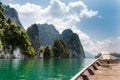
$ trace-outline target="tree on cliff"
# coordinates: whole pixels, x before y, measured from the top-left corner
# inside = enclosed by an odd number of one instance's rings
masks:
[[[49,58],[54,56],[53,52],[49,46],[46,46],[46,47],[43,54],[44,54],[44,58]]]
[[[62,40],[59,39],[55,40],[55,41],[53,45],[52,49],[54,53],[54,57],[60,57],[65,58],[69,57],[69,51],[66,45]]]

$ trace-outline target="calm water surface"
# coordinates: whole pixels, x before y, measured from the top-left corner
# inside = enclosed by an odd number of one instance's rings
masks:
[[[93,61],[95,59],[26,59],[22,60],[20,59],[16,59],[10,60],[0,59],[0,80],[68,80],[72,77],[78,72]]]

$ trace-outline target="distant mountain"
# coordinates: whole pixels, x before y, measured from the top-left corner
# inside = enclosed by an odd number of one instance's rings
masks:
[[[22,26],[22,25],[19,19],[17,11],[13,8],[12,8],[8,5],[9,6],[4,5],[4,11],[5,15],[7,18],[11,18],[14,23],[18,25]]]
[[[27,32],[32,44],[36,51],[38,51],[38,48],[40,48],[40,45],[43,46],[43,47],[49,45],[47,46],[52,46],[54,42],[55,39],[59,38],[60,34],[59,33],[55,28],[54,26],[50,24],[51,25],[45,24],[34,24],[30,26],[27,30]]]
[[[78,36],[76,33],[72,33],[74,32],[70,29],[67,29],[63,31],[62,34],[61,38],[63,39],[63,42],[64,40],[67,45],[71,54],[71,57],[85,57],[84,51],[82,45]]]
[[[45,45],[52,46],[54,42],[54,40],[55,40],[60,37],[60,35],[58,31],[56,30],[55,25],[54,27],[51,23],[50,25],[46,24],[40,24],[36,25],[38,26],[39,33],[40,45],[43,46],[47,46]]]
[[[117,52],[113,53],[110,53],[111,55],[116,57],[120,58],[120,53],[115,53]]]
[[[85,52],[85,57],[88,58],[95,58],[95,56],[93,54],[86,51]]]

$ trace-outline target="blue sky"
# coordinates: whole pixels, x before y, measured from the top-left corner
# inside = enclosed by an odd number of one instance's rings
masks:
[[[119,47],[118,46],[113,48],[112,50],[110,46],[110,49],[108,46],[115,44],[120,41],[119,39],[120,35],[120,1],[118,0],[2,0],[3,4],[9,5],[7,4],[9,4],[17,10],[21,21],[25,28],[36,22],[37,23],[45,23],[47,22],[56,26],[56,27],[61,33],[64,29],[68,28],[71,28],[74,32],[78,33],[83,45],[84,45],[85,49],[90,52],[94,52],[95,46],[98,45],[101,49],[99,50],[97,51],[103,50],[103,47],[101,48],[101,46],[103,46],[108,47],[107,49],[105,50],[112,51],[110,52],[115,51],[117,52],[118,49],[114,49]],[[106,46],[105,42],[109,44]],[[117,40],[113,40],[113,38],[115,39]],[[93,49],[90,48],[92,47]],[[36,16],[37,15],[39,16]]]
[[[120,12],[119,8],[120,6],[120,2],[117,0],[84,0],[85,4],[86,4],[90,7],[87,7],[95,10],[98,10],[99,11],[99,15],[102,17],[99,19],[95,17],[91,19],[85,19],[83,20],[78,24],[84,26],[84,27],[80,28],[85,31],[92,36],[93,35],[93,38],[96,37],[99,39],[103,39],[115,36],[120,36],[120,31],[119,29],[120,25],[119,20],[120,22]],[[87,27],[88,31],[85,30]],[[95,34],[99,34],[99,37],[98,35],[94,35]],[[87,21],[87,25],[86,23]]]
[[[85,18],[81,20],[81,22],[77,24],[79,29],[80,29],[87,33],[94,38],[98,39],[99,40],[106,39],[104,38],[109,38],[115,36],[120,36],[120,32],[119,29],[120,23],[117,21],[120,21],[120,14],[119,16],[120,12],[119,8],[120,6],[120,1],[118,0],[84,0],[83,2],[87,5],[89,9],[91,9],[99,11],[99,13],[98,13],[101,18],[95,17],[88,19],[90,18]],[[1,1],[5,4],[13,3],[14,4],[19,4],[32,3],[43,6],[44,7],[49,5],[49,0],[3,0]],[[77,0],[60,0],[66,3],[64,4],[67,4],[72,1],[72,2],[79,1]],[[99,34],[99,36],[97,35],[94,34]]]

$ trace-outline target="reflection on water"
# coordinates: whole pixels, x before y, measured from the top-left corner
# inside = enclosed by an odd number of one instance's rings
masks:
[[[10,60],[0,59],[0,80],[68,80],[78,72],[94,60],[95,59],[74,59],[76,58],[72,59],[54,59],[50,58],[52,59],[26,59],[22,60],[20,59],[16,59]]]

